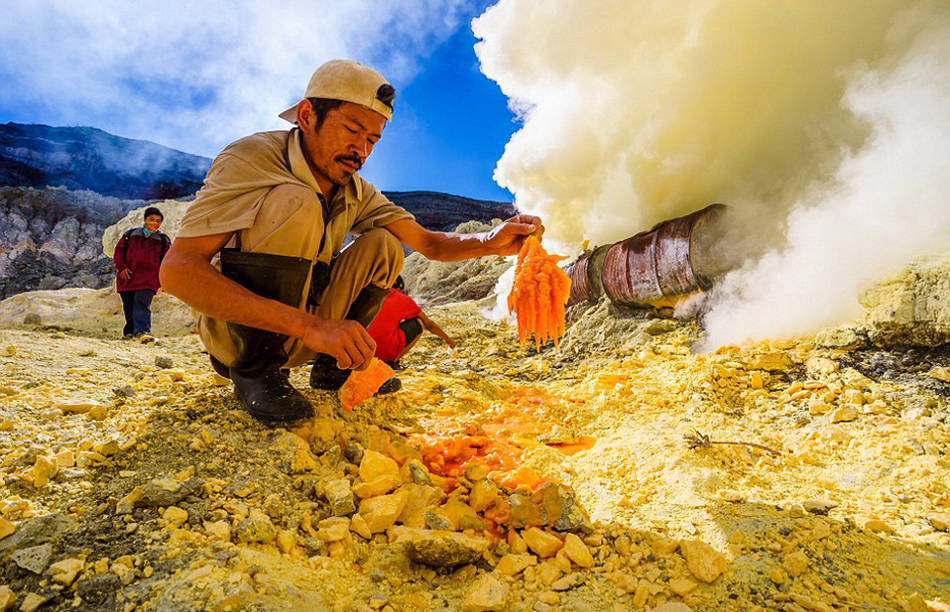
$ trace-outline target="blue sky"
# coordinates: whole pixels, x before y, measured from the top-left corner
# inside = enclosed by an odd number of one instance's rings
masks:
[[[93,126],[122,136],[150,140],[176,149],[211,157],[231,141],[253,132],[287,127],[275,115],[300,97],[312,70],[325,60],[345,56],[378,68],[397,88],[396,113],[362,174],[382,189],[442,191],[482,199],[512,200],[511,194],[494,183],[492,173],[511,134],[519,128],[499,87],[480,72],[470,22],[492,3],[488,0],[371,0],[331,3],[295,0],[278,3],[214,0],[143,5],[115,0],[89,0],[85,2],[28,0],[5,7],[0,29],[0,121]]]

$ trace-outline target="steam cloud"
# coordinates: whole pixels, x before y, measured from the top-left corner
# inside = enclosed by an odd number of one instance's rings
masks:
[[[543,216],[550,236],[561,249],[576,249],[585,238],[598,245],[620,240],[659,221],[691,212],[717,200],[732,206],[750,243],[731,246],[755,255],[719,285],[706,318],[710,346],[752,338],[777,337],[806,333],[859,313],[856,291],[916,256],[946,249],[950,230],[950,70],[950,8],[943,2],[890,0],[793,1],[764,3],[757,0],[681,0],[674,9],[665,1],[579,3],[504,0],[473,22],[483,73],[497,81],[524,122],[496,167],[495,180],[515,193],[518,209]]]
[[[225,144],[252,132],[286,127],[275,115],[300,98],[308,77],[321,62],[337,57],[355,58],[380,70],[398,86],[415,75],[421,57],[455,32],[463,8],[461,0],[395,0],[388,2],[313,2],[289,0],[280,3],[214,0],[165,3],[162,8],[124,0],[87,0],[5,2],[0,27],[0,77],[0,104],[14,106],[33,105],[32,120],[56,124],[96,125],[114,133],[153,140],[183,150],[213,157]]]

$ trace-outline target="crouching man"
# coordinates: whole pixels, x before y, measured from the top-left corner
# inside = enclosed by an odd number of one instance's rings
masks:
[[[393,111],[394,89],[378,72],[352,61],[335,59],[319,67],[311,77],[302,101],[278,115],[295,126],[289,130],[258,133],[229,144],[215,159],[160,270],[161,286],[198,310],[198,330],[216,371],[232,380],[236,397],[248,412],[267,426],[299,426],[313,415],[313,406],[288,380],[286,369],[313,362],[309,384],[315,389],[338,390],[352,369],[365,369],[375,352],[375,343],[366,331],[401,270],[404,244],[431,259],[453,261],[493,254],[517,254],[526,235],[544,232],[539,218],[521,214],[485,233],[466,235],[425,230],[407,211],[395,205],[356,173],[371,153]],[[346,232],[359,236],[341,251]],[[390,391],[399,387],[396,380],[386,384]]]

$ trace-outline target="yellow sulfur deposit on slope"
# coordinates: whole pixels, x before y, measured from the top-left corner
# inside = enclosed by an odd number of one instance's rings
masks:
[[[565,306],[570,293],[570,278],[556,265],[564,256],[549,255],[534,236],[528,236],[518,256],[513,287],[508,299],[509,314],[514,313],[517,317],[520,344],[524,344],[529,334],[533,334],[537,349],[552,339],[556,346],[564,331]]]

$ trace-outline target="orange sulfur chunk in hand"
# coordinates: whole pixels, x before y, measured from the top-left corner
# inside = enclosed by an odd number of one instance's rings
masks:
[[[368,368],[362,371],[353,370],[338,392],[338,396],[344,409],[349,411],[366,399],[374,395],[387,380],[395,375],[393,370],[384,362],[374,357]]]
[[[529,236],[524,243],[518,257],[513,288],[508,297],[509,314],[514,313],[517,317],[520,344],[524,344],[529,333],[534,335],[536,346],[540,351],[541,345],[552,339],[557,347],[559,337],[564,334],[565,306],[570,294],[570,278],[557,264],[564,256],[549,255],[534,236]]]

